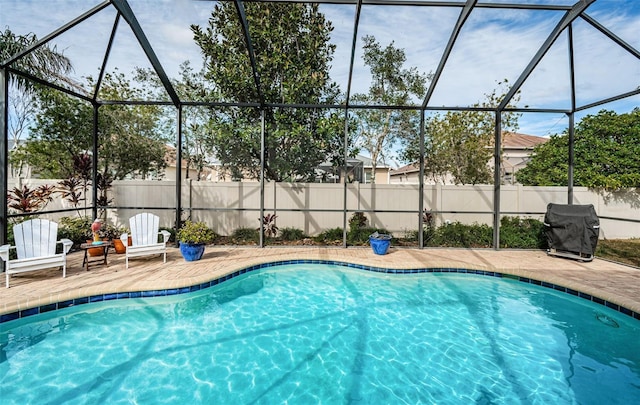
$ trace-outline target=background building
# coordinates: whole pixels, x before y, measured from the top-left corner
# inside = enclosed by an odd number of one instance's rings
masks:
[[[548,138],[541,137],[517,133],[504,132],[502,139],[502,151],[501,182],[504,184],[517,184],[515,173],[526,166],[532,156],[534,147],[540,144],[547,142]],[[391,171],[389,175],[391,184],[419,184],[419,166],[416,162]],[[442,180],[442,184],[454,184],[452,176],[445,176]],[[435,183],[432,178],[428,177],[424,179],[426,184],[431,184]],[[486,163],[493,168],[493,159]]]

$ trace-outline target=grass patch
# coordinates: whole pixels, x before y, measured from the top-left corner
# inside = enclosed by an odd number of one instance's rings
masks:
[[[640,239],[625,239],[623,240],[599,240],[598,243],[595,254],[597,257],[614,261],[635,266],[640,268]]]

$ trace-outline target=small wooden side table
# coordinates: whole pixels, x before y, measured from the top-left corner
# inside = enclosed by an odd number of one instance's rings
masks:
[[[104,265],[108,266],[107,260],[109,248],[113,245],[111,241],[102,241],[100,244],[84,243],[79,246],[84,252],[83,267],[88,271],[90,266]],[[88,250],[93,248],[101,249],[102,254],[98,256],[88,256]]]

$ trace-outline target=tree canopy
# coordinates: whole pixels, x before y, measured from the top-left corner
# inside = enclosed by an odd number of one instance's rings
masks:
[[[64,74],[69,73],[72,69],[72,65],[69,59],[59,52],[55,46],[51,47],[45,45],[37,48],[15,61],[12,66],[24,71],[44,78],[54,83],[59,83],[62,79]],[[38,39],[35,34],[20,35],[14,34],[8,27],[2,32],[0,32],[0,60],[4,61],[18,54],[24,50],[37,43]],[[33,87],[33,82],[21,76],[10,75],[10,79],[15,80],[18,88],[23,91],[30,91]]]
[[[396,48],[393,42],[383,49],[373,36],[363,36],[364,64],[370,68],[372,80],[368,93],[353,95],[354,103],[359,103],[378,106],[393,105],[408,105],[412,97],[423,98],[426,92],[427,75],[419,73],[415,67],[407,69],[403,66],[406,60],[405,50]],[[414,111],[383,109],[359,109],[354,112],[357,122],[358,133],[357,145],[368,152],[372,158],[371,179],[375,182],[375,173],[378,160],[386,158],[386,154],[400,137],[417,137],[419,133],[419,121],[420,115]]]
[[[209,97],[220,101],[237,101],[241,103],[261,103],[260,93],[265,103],[280,104],[314,104],[334,102],[339,93],[336,84],[329,80],[329,70],[335,47],[329,43],[332,26],[319,11],[316,3],[244,3],[255,55],[259,88],[256,83],[241,25],[237,23],[235,5],[229,1],[215,4],[207,27],[192,26],[195,40],[202,50],[205,60],[205,76],[214,86]],[[344,120],[329,111],[318,109],[267,107],[260,105],[256,107],[213,109],[209,131],[215,154],[223,166],[234,172],[235,177],[260,177],[261,115],[264,110],[266,140],[265,145],[265,178],[273,180],[311,180],[315,175],[315,168],[325,159],[344,132]]]
[[[43,178],[67,178],[75,175],[74,159],[92,150],[93,140],[93,108],[90,104],[61,92],[47,88],[39,88],[38,93],[38,110],[28,140],[11,154],[11,161],[28,163]],[[99,108],[99,129],[98,171],[101,175],[113,179],[161,174],[166,165],[165,158],[166,149],[164,136],[159,127],[160,113],[158,106],[136,105],[106,105]],[[133,96],[138,90],[132,87],[122,74],[106,74],[104,80],[102,91],[109,97]]]
[[[12,89],[8,107],[8,136],[17,148],[20,144],[23,135],[28,127],[30,118],[35,114],[36,101],[34,97],[34,82],[30,81],[19,75],[9,75],[10,85]],[[44,44],[16,61],[11,65],[18,69],[49,80],[54,83],[58,83],[63,80],[64,74],[69,73],[72,69],[71,61],[55,48]],[[0,60],[5,61],[37,43],[38,39],[33,33],[25,35],[17,35],[7,28],[0,33]],[[12,169],[20,176],[23,163],[18,162]]]
[[[611,191],[626,188],[640,187],[640,108],[636,108],[628,114],[618,114],[613,111],[602,110],[595,115],[587,115],[575,126],[574,139],[574,185]],[[534,155],[526,167],[517,172],[516,177],[519,182],[525,185],[546,186],[568,186],[568,133],[566,133],[553,135],[548,142],[537,146],[534,150]]]
[[[455,184],[485,184],[493,182],[492,169],[489,164],[494,154],[495,136],[495,114],[492,110],[503,98],[505,94],[499,94],[501,87],[507,85],[506,81],[498,83],[498,88],[493,90],[491,94],[487,94],[485,100],[470,106],[478,110],[458,111],[449,111],[445,113],[436,113],[426,118],[425,123],[425,176],[430,178],[437,182],[445,182],[449,177]],[[419,157],[419,137],[408,138],[406,143],[403,156],[406,160],[415,162]],[[519,114],[511,112],[502,112],[502,131],[517,131]],[[516,97],[513,102],[518,102]]]

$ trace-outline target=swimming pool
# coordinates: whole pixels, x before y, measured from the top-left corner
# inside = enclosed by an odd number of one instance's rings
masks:
[[[227,404],[270,403],[430,403],[447,404],[487,403],[500,404],[529,403],[629,404],[640,396],[640,322],[606,307],[545,288],[504,279],[466,274],[443,273],[388,275],[323,264],[300,264],[271,267],[247,273],[200,292],[164,297],[103,302],[64,309],[0,324],[0,396],[4,404],[45,403],[223,403]]]

